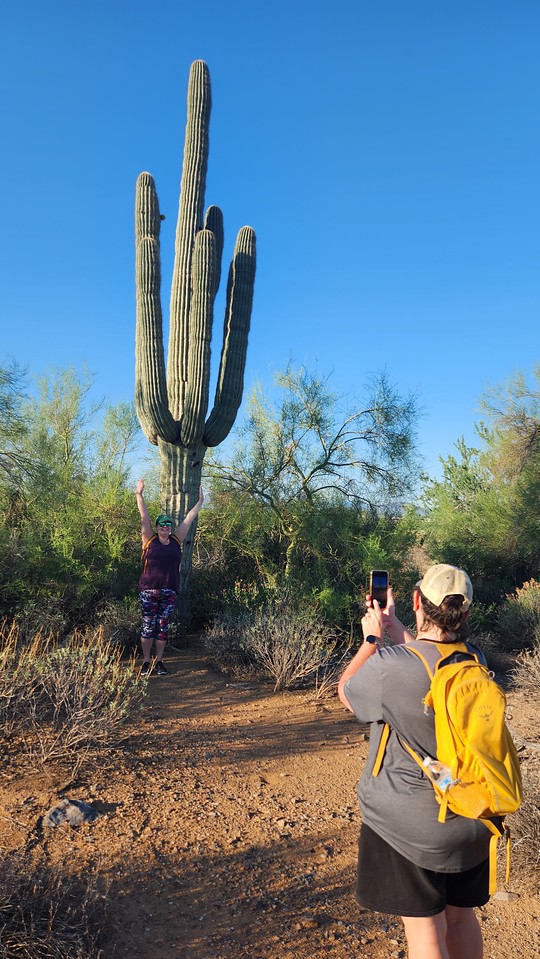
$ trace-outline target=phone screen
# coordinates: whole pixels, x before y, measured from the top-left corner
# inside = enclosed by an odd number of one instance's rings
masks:
[[[376,599],[382,609],[386,608],[387,602],[388,576],[387,571],[379,570],[373,570],[370,574],[370,594],[372,599]]]

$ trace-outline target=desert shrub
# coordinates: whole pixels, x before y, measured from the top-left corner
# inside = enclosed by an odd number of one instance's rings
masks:
[[[139,638],[141,625],[141,615],[138,601],[135,596],[129,596],[121,600],[106,600],[98,607],[96,615],[96,623],[102,627],[104,639],[111,644],[120,646],[124,650],[134,649]]]
[[[503,648],[515,650],[528,649],[540,643],[540,583],[534,580],[530,580],[517,589],[515,594],[507,596],[505,602],[501,608],[497,619],[496,632],[499,642]]]
[[[521,653],[517,664],[512,670],[512,678],[514,683],[517,688],[536,698],[540,693],[540,644],[533,650],[528,650]]]
[[[206,635],[206,646],[217,665],[237,673],[248,672],[255,673],[273,681],[275,691],[293,687],[303,680],[311,679],[330,662],[336,646],[336,640],[329,629],[317,619],[313,611],[298,609],[286,597],[266,603],[263,607],[250,613],[222,617]]]
[[[59,637],[65,635],[69,623],[61,600],[48,596],[45,602],[43,597],[27,600],[21,609],[17,609],[9,618],[16,625],[20,641],[30,641],[38,633],[55,635]]]
[[[249,651],[264,674],[274,681],[274,692],[296,685],[302,680],[312,677],[330,660],[335,647],[335,641],[330,631],[308,611],[300,611],[286,604],[277,602],[256,612],[246,631],[245,640]]]
[[[99,959],[104,955],[99,946],[100,932],[103,922],[106,897],[98,891],[95,876],[87,873],[83,879],[68,877],[42,860],[17,852],[4,857],[0,882],[0,959]]]
[[[522,772],[524,793],[522,806],[509,819],[512,837],[512,871],[516,870],[516,875],[528,882],[538,882],[540,874],[540,759],[537,753],[535,756],[522,762]]]
[[[112,646],[105,638],[102,629],[74,633],[62,646],[55,646],[53,636],[37,633],[30,642],[22,642],[16,625],[0,629],[0,735],[7,743],[15,734],[22,733],[26,751],[42,762],[63,758],[74,759],[78,765],[89,751],[107,746],[118,741],[121,726],[142,702],[147,682],[137,675],[133,668],[121,662],[121,648]]]
[[[320,700],[332,695],[334,697],[337,693],[337,688],[339,680],[352,654],[351,645],[347,645],[345,649],[341,646],[336,646],[329,658],[316,669],[314,677],[314,685],[315,699]]]
[[[513,862],[516,866],[518,874],[525,879],[535,881],[540,880],[540,762],[539,745],[523,741],[524,751],[521,766],[524,790],[523,804],[510,820],[510,826],[512,833]],[[533,702],[537,701],[540,690],[540,643],[535,649],[520,653],[518,662],[511,671],[512,685]]]
[[[245,642],[245,634],[253,615],[246,612],[240,613],[226,612],[215,618],[213,625],[205,631],[203,638],[203,644],[213,663],[216,667],[233,675],[243,675],[253,670],[254,663]]]

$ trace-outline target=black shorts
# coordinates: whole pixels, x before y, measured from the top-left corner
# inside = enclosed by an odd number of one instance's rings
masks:
[[[359,852],[356,897],[360,905],[378,912],[407,917],[428,917],[442,912],[447,905],[464,908],[480,907],[489,901],[489,860],[485,859],[478,865],[464,872],[454,873],[439,873],[419,867],[401,855],[366,825],[362,825],[359,842]]]

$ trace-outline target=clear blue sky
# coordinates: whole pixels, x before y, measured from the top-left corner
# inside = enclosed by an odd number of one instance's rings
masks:
[[[480,394],[518,370],[529,371],[539,359],[537,334],[540,300],[539,183],[540,6],[536,0],[438,0],[335,0],[330,4],[290,0],[266,4],[245,0],[153,0],[94,0],[90,3],[30,0],[4,8],[1,39],[3,169],[1,278],[2,360],[11,355],[36,375],[52,366],[87,365],[96,375],[96,392],[114,401],[132,399],[134,372],[133,204],[135,179],[142,169],[154,174],[165,219],[162,232],[164,303],[167,308],[182,154],[187,76],[191,62],[200,57],[209,63],[214,95],[207,200],[223,207],[228,263],[237,229],[248,222],[258,233],[258,268],[245,389],[260,380],[266,385],[289,360],[330,374],[335,391],[359,394],[369,374],[384,369],[402,391],[416,390],[425,413],[419,425],[421,449],[431,470],[463,432],[470,439]],[[217,335],[222,325],[221,305],[214,320]],[[214,348],[214,373],[219,359],[219,343]]]

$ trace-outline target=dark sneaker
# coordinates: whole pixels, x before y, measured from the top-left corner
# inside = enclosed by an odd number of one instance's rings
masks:
[[[167,675],[168,671],[163,662],[159,661],[155,663],[154,671],[156,675]]]
[[[141,668],[141,675],[149,675],[151,671],[151,663],[147,661],[144,661]]]

